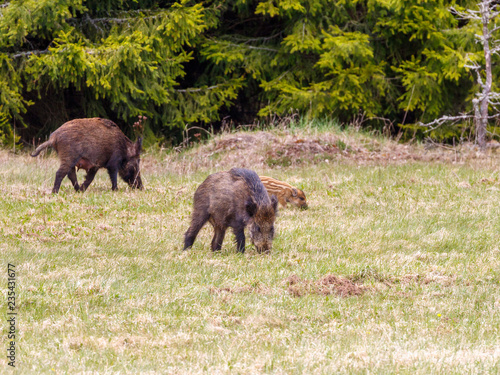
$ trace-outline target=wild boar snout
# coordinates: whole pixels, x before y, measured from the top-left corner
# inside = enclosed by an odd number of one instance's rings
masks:
[[[258,253],[269,252],[271,249],[274,236],[274,225],[269,225],[263,224],[259,225],[254,220],[249,226],[249,230],[250,238],[252,243],[256,248]]]

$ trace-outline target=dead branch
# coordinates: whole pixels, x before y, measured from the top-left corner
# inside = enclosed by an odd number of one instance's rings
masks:
[[[34,55],[38,55],[45,54],[49,52],[48,49],[44,49],[46,50],[36,50],[21,52],[11,55],[11,58],[16,58],[26,56]]]
[[[175,90],[176,92],[181,93],[193,93],[206,91],[213,90],[221,86],[219,85],[215,85],[205,88],[199,88],[181,89]]]
[[[418,125],[420,126],[430,128],[425,131],[428,132],[435,130],[446,123],[455,123],[459,121],[474,119],[475,115],[465,113],[458,116],[446,116],[446,115],[429,123],[423,124],[425,123],[419,122]]]

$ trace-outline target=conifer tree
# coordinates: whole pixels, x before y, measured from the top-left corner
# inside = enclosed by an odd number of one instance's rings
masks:
[[[477,4],[477,9],[458,10],[454,8],[450,10],[462,19],[473,21],[480,31],[474,35],[482,46],[482,52],[483,56],[471,53],[467,54],[467,62],[466,67],[476,72],[477,82],[482,91],[476,93],[472,100],[473,108],[473,113],[463,113],[457,116],[443,116],[423,126],[434,129],[446,123],[462,121],[469,119],[473,119],[475,125],[476,135],[476,141],[480,148],[485,148],[488,120],[499,117],[498,107],[500,104],[500,93],[493,91],[493,77],[492,58],[500,53],[500,41],[495,39],[495,35],[500,29],[500,25],[497,25],[496,20],[500,13],[500,9],[496,1],[492,0],[483,0]],[[488,111],[491,106],[497,113],[490,116]],[[484,67],[478,61],[484,60]]]
[[[196,87],[181,87],[186,77],[186,66],[193,58],[193,49],[201,34],[216,23],[210,9],[204,8],[201,3],[183,0],[179,2],[161,3],[146,1],[127,2],[119,0],[104,2],[95,1],[43,0],[13,0],[3,4],[0,10],[0,76],[2,83],[2,93],[0,97],[0,119],[6,120],[16,118],[23,122],[23,115],[31,103],[27,98],[42,101],[51,99],[51,93],[77,92],[83,96],[83,111],[85,116],[114,117],[130,124],[140,115],[146,115],[156,128],[182,126],[189,121],[209,121],[217,118],[217,110],[236,96],[235,89],[239,84],[239,79],[234,80],[233,84],[211,85],[200,85]]]
[[[239,15],[230,19],[227,28],[218,28],[216,35],[208,38],[201,51],[202,55],[221,72],[244,75],[247,89],[254,88],[261,104],[259,112],[261,116],[297,111],[312,116],[335,116],[347,121],[360,112],[375,117],[386,117],[400,123],[407,115],[413,121],[432,118],[446,110],[462,106],[462,99],[467,96],[471,81],[464,66],[463,50],[473,44],[473,35],[468,28],[458,28],[458,20],[448,10],[457,1],[441,1],[397,0],[393,1],[297,0],[271,0],[257,2],[235,1],[219,9],[221,19],[226,19],[226,13]],[[255,17],[251,18],[252,8]]]
[[[228,114],[236,121],[251,121],[258,116],[283,115],[292,112],[313,117],[332,116],[347,122],[361,112],[372,118],[384,117],[404,128],[419,121],[428,121],[446,112],[463,111],[473,82],[465,66],[465,51],[475,51],[473,26],[461,22],[448,8],[469,6],[473,1],[457,0],[264,0],[224,0],[164,2],[111,0],[107,2],[57,0],[5,0],[0,9],[0,77],[2,84],[0,99],[0,129],[6,137],[11,119],[16,118],[32,127],[39,121],[33,114],[39,103],[50,103],[55,97],[70,101],[61,117],[70,117],[69,108],[81,108],[81,116],[104,116],[132,124],[139,115],[147,115],[149,128],[157,133],[169,128],[183,128],[187,125],[210,123]],[[455,130],[440,128],[432,132],[434,136],[448,137]]]

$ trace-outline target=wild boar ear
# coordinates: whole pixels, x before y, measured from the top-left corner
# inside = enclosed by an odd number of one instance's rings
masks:
[[[271,200],[272,206],[275,212],[277,212],[278,204],[278,200],[276,196],[277,195],[271,195]]]
[[[248,198],[246,202],[246,210],[249,216],[252,217],[256,214],[257,210],[257,205],[255,201],[251,198]]]
[[[292,188],[292,195],[293,197],[297,197],[298,193],[297,189],[296,188]]]
[[[136,142],[135,145],[135,154],[138,155],[141,153],[142,149],[142,144],[143,140],[142,137],[139,137]]]

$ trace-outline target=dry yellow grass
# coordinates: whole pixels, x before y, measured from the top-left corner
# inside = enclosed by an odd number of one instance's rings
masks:
[[[17,363],[19,373],[81,373],[261,374],[404,373],[497,373],[500,366],[500,190],[498,158],[494,152],[484,155],[465,145],[461,151],[402,145],[358,134],[295,129],[266,132],[230,133],[180,153],[159,151],[144,156],[143,171],[145,191],[132,191],[119,181],[119,192],[111,192],[108,175],[102,170],[85,194],[76,194],[66,180],[58,196],[49,194],[58,162],[52,155],[37,159],[0,150],[0,258],[6,272],[6,263],[15,263],[18,270],[19,335]],[[307,194],[310,210],[281,209],[272,255],[258,255],[249,245],[244,256],[237,254],[229,233],[220,253],[212,254],[209,247],[212,231],[209,225],[202,230],[192,250],[182,252],[182,236],[189,224],[193,192],[209,173],[242,165],[300,187]],[[355,285],[362,293],[341,293],[335,288]],[[8,371],[6,356],[0,356],[0,371]],[[6,304],[2,302],[2,316],[6,317]]]

